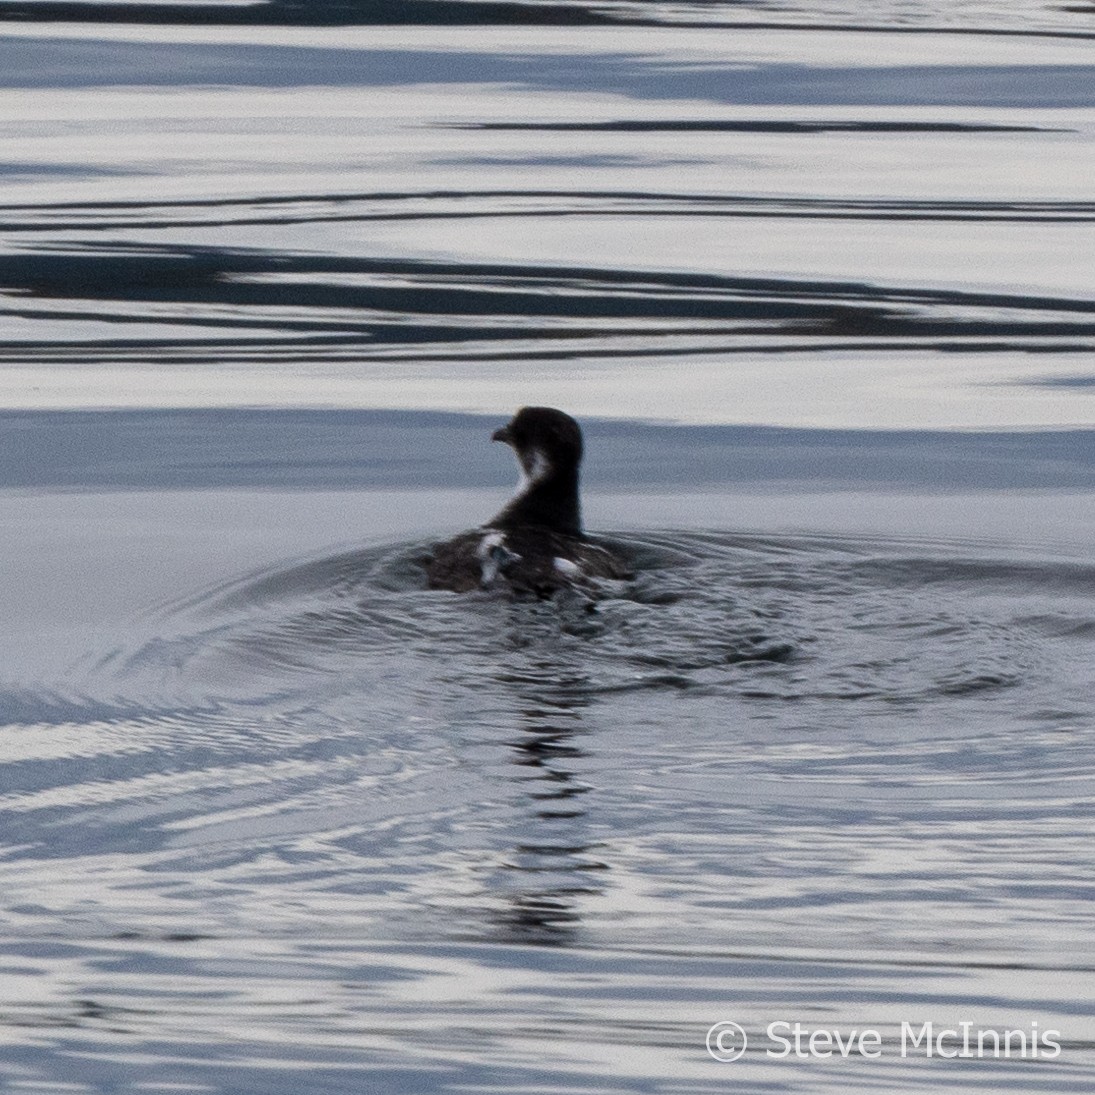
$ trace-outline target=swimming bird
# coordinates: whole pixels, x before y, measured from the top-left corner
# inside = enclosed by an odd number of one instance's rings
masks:
[[[477,589],[500,588],[547,598],[560,589],[588,586],[591,579],[629,577],[626,565],[610,550],[589,540],[582,531],[579,492],[579,469],[583,454],[583,441],[579,424],[563,411],[546,407],[522,407],[506,425],[493,432],[491,440],[505,443],[513,449],[521,471],[516,496],[485,525],[434,546],[425,567],[430,588],[466,592]]]

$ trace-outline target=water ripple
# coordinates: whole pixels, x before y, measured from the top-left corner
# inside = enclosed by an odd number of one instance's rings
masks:
[[[598,602],[511,602],[488,593],[461,597],[424,589],[421,543],[371,548],[276,567],[156,611],[137,626],[132,643],[74,671],[62,702],[56,695],[4,697],[10,753],[2,799],[11,916],[36,889],[62,921],[108,921],[115,930],[187,933],[197,921],[213,931],[306,920],[320,904],[330,930],[361,920],[385,936],[571,942],[628,935],[653,946],[721,939],[717,908],[753,946],[769,945],[807,907],[817,942],[835,951],[844,945],[850,908],[886,949],[924,946],[920,919],[964,909],[953,886],[955,853],[978,875],[982,855],[994,863],[980,888],[979,916],[993,925],[986,947],[1028,947],[1013,935],[1031,901],[1063,931],[1084,888],[1064,847],[1095,784],[1089,633],[1095,630],[1095,568],[1065,561],[1036,563],[959,545],[795,537],[671,533],[617,536],[638,571],[633,582],[608,584]],[[977,950],[960,914],[936,942]],[[1031,856],[1042,864],[1037,892],[1023,887]],[[852,851],[874,863],[848,875]],[[71,885],[57,872],[81,861]],[[900,872],[900,907],[890,898]]]

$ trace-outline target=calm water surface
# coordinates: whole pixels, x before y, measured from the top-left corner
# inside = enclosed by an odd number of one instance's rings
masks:
[[[0,1056],[0,1088],[33,1094],[63,1092],[1089,1092],[1095,1082],[1095,561],[1094,536],[1095,11],[1088,3],[334,4],[0,3]],[[513,468],[488,435],[520,403],[565,406],[587,427],[586,523],[631,556],[636,573],[596,603],[527,604],[425,591],[419,560],[432,539],[486,519],[504,500]],[[1060,1055],[1044,1060],[902,1057],[902,1023],[1059,1033]],[[878,1058],[771,1059],[768,1024],[881,1033]],[[751,1048],[734,1064],[713,1061],[703,1039],[718,1020],[741,1023]]]

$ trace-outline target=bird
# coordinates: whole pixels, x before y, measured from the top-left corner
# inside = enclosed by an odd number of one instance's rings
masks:
[[[584,450],[580,425],[569,415],[553,407],[521,407],[507,424],[494,431],[490,440],[507,444],[515,452],[520,474],[516,494],[507,505],[486,524],[433,546],[425,564],[428,587],[462,593],[477,590],[502,590],[518,596],[550,597],[562,589],[590,589],[595,579],[626,579],[630,576],[626,563],[608,548],[589,539],[582,530],[579,490],[579,470]]]

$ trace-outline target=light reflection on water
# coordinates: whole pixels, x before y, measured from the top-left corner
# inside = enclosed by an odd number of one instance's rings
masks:
[[[345,6],[235,8],[240,26],[146,25],[7,23],[1,48],[0,469],[5,634],[1,637],[0,1078],[15,1091],[469,1091],[1090,1090],[1092,726],[1091,404],[1092,80],[1082,5],[758,4],[573,6],[498,14],[505,26],[443,26],[487,14],[467,3],[401,11],[415,25],[336,29],[246,24],[353,19]],[[416,560],[430,539],[493,512],[505,471],[486,441],[493,419],[528,401],[564,405],[588,427],[587,514],[633,552],[639,575],[596,603],[522,604],[424,591]],[[900,1022],[1061,1029],[1066,1051],[1054,1063],[907,1061],[897,1053]],[[884,1032],[882,1061],[769,1062],[759,1047],[773,1018]],[[703,1050],[703,1032],[718,1019],[742,1021],[755,1044],[743,1062],[718,1066]],[[649,24],[698,20],[754,23],[735,32]],[[869,22],[895,34],[831,30]]]
[[[175,1010],[210,977],[230,980],[231,1029],[271,1068],[319,1047],[359,1066],[392,1031],[403,1078],[418,1038],[397,985],[410,984],[432,1023],[462,1011],[467,1043],[438,1067],[453,1081],[470,1053],[475,1082],[488,1085],[496,1053],[532,1053],[521,1031],[592,1022],[588,1085],[615,1074],[618,1040],[644,1047],[655,1073],[693,1055],[700,1021],[737,999],[754,1025],[776,1005],[753,996],[768,977],[793,1010],[813,1011],[815,990],[834,1022],[871,1022],[895,1033],[905,1008],[950,1013],[962,993],[977,995],[980,1023],[1024,1011],[1083,1040],[1082,1006],[1038,998],[1038,983],[1067,951],[1075,979],[1089,965],[1087,836],[1077,827],[1095,775],[1089,744],[1094,573],[1089,564],[1025,561],[966,547],[830,538],[639,533],[626,537],[639,577],[609,589],[596,607],[463,598],[422,590],[415,544],[355,552],[272,570],[149,617],[125,648],[69,677],[55,714],[6,730],[12,748],[4,800],[9,944],[47,978],[64,954],[82,988],[74,1003],[57,990],[10,1021],[80,1030],[57,1043],[82,1057],[88,1030],[153,1040],[164,1023],[216,1024],[221,1004]],[[614,970],[659,1001],[671,980],[679,1014],[661,1010],[617,1024]],[[523,1001],[518,1027],[501,1019],[489,988],[499,973]],[[531,946],[579,948],[560,983]],[[730,955],[768,956],[761,977]],[[1014,967],[1000,996],[990,987],[999,965]],[[909,991],[910,968],[939,984]],[[876,965],[851,974],[843,965],[851,954]],[[302,1043],[273,1049],[286,1024]],[[453,1001],[437,985],[454,976],[462,987]],[[47,923],[58,945],[33,943]],[[367,1045],[345,1043],[364,1023]],[[309,987],[336,977],[337,994]],[[676,983],[681,962],[698,973]],[[273,991],[274,1010],[253,1011]]]

